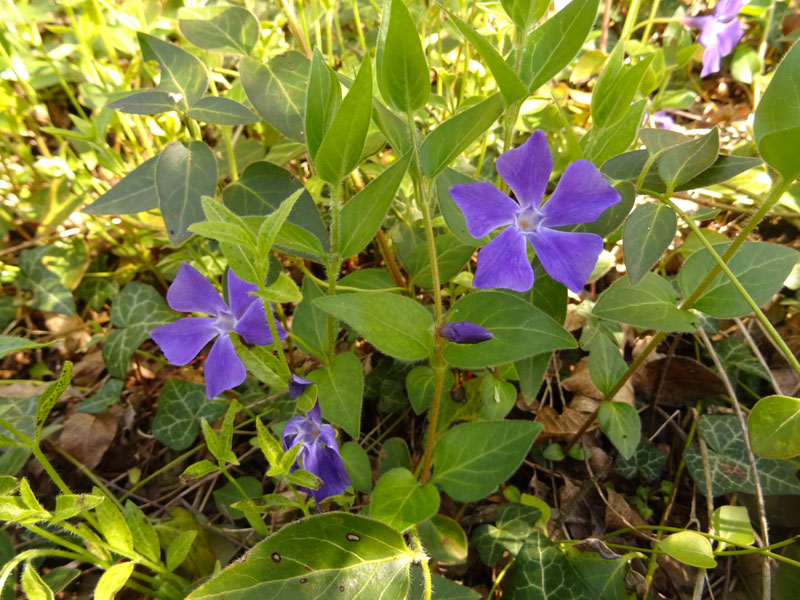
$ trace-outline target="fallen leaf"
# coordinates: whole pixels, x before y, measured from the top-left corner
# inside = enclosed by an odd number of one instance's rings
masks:
[[[87,413],[77,412],[68,417],[64,423],[59,440],[60,447],[79,461],[88,469],[93,469],[99,464],[115,437],[121,408],[116,407],[95,415]]]
[[[662,385],[657,399],[660,406],[674,408],[692,404],[699,400],[727,393],[721,380],[714,372],[697,361],[688,357],[678,356],[673,356],[669,361]],[[666,357],[648,363],[633,376],[633,388],[648,398],[652,398],[658,386],[662,370],[667,359]]]
[[[78,314],[69,316],[52,313],[48,313],[45,322],[45,327],[57,336],[64,338],[64,341],[57,344],[54,346],[60,349],[63,355],[70,356],[77,350],[87,344],[91,339],[91,335],[89,327]]]
[[[99,382],[106,367],[100,350],[96,350],[89,353],[76,362],[73,368],[72,377],[72,381],[75,385],[87,387],[91,387]]]
[[[548,439],[553,439],[568,440],[578,431],[583,423],[591,413],[584,413],[566,406],[560,415],[550,405],[545,405],[538,410],[535,421],[543,425],[543,429],[538,439],[541,441]],[[589,428],[589,432],[596,427],[596,422]]]
[[[601,400],[603,395],[593,382],[590,375],[588,359],[589,358],[585,357],[580,360],[572,374],[562,381],[562,386],[567,390],[577,395],[583,396],[597,400]],[[620,391],[614,396],[613,401],[622,401],[634,406],[634,392],[632,383],[629,379]],[[572,408],[579,408],[575,406]]]
[[[648,524],[629,504],[623,497],[613,490],[607,488],[605,491],[607,498],[605,517],[606,529],[611,530],[623,529],[632,526],[643,526]]]

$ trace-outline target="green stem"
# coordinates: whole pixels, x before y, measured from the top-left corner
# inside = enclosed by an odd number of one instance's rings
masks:
[[[358,0],[352,0],[352,7],[354,18],[354,24],[356,28],[359,40],[359,43],[363,53],[366,57],[368,50],[362,29],[362,24],[361,24],[358,6]]]
[[[340,216],[342,193],[342,184],[339,182],[331,186],[331,252],[329,256],[327,268],[328,272],[328,295],[331,296],[335,295],[336,289],[336,284],[342,263],[342,259],[339,253],[340,221]],[[336,319],[331,315],[327,315],[328,341],[329,345],[328,349],[329,361],[332,361],[335,355],[336,332]]]
[[[98,557],[92,554],[85,549],[62,538],[50,532],[35,525],[22,523],[21,526],[43,539],[46,539],[53,543],[61,546],[77,554],[77,559],[89,563],[98,564]]]
[[[281,341],[278,336],[277,328],[275,323],[275,319],[270,305],[268,302],[264,302],[264,306],[268,324],[273,341],[279,360],[283,365],[287,374],[291,372],[285,354],[283,350]],[[259,286],[263,292],[265,290],[263,283]]]
[[[255,531],[265,537],[269,535],[269,531],[265,523],[258,515],[248,511],[242,511],[245,515],[248,521]],[[223,474],[237,490],[244,500],[252,500],[241,486],[239,482],[226,470],[222,464],[220,469]]]
[[[620,42],[623,43],[629,39],[634,29],[635,24],[638,17],[638,13],[641,5],[641,0],[631,0],[627,15],[620,35]]]
[[[418,534],[417,528],[415,527],[411,529],[410,533],[413,549],[420,555],[419,562],[423,574],[424,588],[424,600],[431,600],[432,596],[432,585],[430,568],[428,562],[428,558],[424,551],[423,547]]]
[[[508,571],[515,563],[515,559],[511,558],[497,576],[487,596],[487,600],[492,600],[497,589],[504,578]]]

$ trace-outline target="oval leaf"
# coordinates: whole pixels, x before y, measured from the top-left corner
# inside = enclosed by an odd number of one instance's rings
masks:
[[[361,363],[357,356],[350,352],[344,352],[335,356],[329,368],[315,370],[306,377],[317,384],[320,406],[324,418],[332,423],[341,427],[352,437],[357,440],[360,434],[364,379]]]
[[[439,507],[440,500],[439,493],[434,485],[430,484],[420,485],[412,473],[404,468],[396,468],[388,471],[382,475],[375,486],[370,505],[370,516],[385,523],[398,531],[403,531],[435,515]]]
[[[677,217],[674,211],[669,207],[657,204],[644,204],[637,207],[627,219],[624,230],[623,241],[625,264],[632,284],[636,285],[655,264],[673,240],[677,229]]]
[[[800,399],[779,395],[774,395],[763,398],[756,403],[749,416],[748,427],[750,440],[753,452],[760,456],[768,458],[791,458],[800,454]]]
[[[688,565],[703,568],[714,568],[717,564],[714,558],[711,544],[708,539],[697,532],[687,530],[672,534],[660,542],[658,546],[661,551],[681,562]]]

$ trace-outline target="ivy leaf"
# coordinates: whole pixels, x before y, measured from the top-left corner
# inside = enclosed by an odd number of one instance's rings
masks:
[[[43,260],[53,249],[52,245],[39,246],[41,247],[21,251],[19,257],[19,267],[21,277],[19,281],[20,286],[33,292],[32,308],[72,316],[76,311],[76,306],[71,293],[58,276],[44,265]]]

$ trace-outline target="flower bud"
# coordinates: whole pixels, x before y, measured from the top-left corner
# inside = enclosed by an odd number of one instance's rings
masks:
[[[493,338],[493,334],[488,330],[477,324],[469,321],[462,321],[460,322],[448,322],[440,329],[440,335],[449,341],[461,344],[475,344],[487,341]]]

